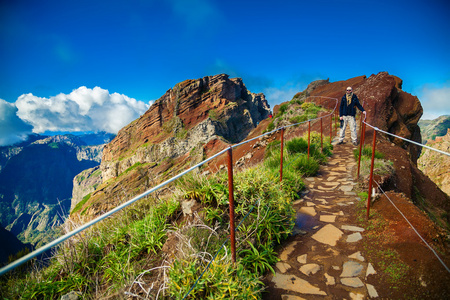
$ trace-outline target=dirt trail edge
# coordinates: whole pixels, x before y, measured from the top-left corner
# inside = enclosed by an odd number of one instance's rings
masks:
[[[378,298],[377,287],[368,282],[374,283],[377,273],[370,261],[364,258],[362,254],[363,248],[362,244],[364,228],[357,227],[353,216],[354,206],[360,199],[353,190],[356,184],[353,180],[355,162],[352,151],[354,147],[349,144],[335,146],[333,155],[329,158],[328,165],[321,166],[318,176],[304,179],[307,187],[303,198],[293,203],[297,212],[296,225],[293,236],[291,236],[279,251],[279,261],[275,268],[275,276],[271,273],[264,278],[267,288],[263,299],[299,300],[304,299],[361,299]]]

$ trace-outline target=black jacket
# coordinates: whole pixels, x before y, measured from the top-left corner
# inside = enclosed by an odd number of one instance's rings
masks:
[[[352,99],[350,105],[347,105],[347,103],[346,94],[342,97],[339,110],[340,117],[343,116],[355,116],[356,114],[356,110],[355,105],[361,112],[365,111],[363,107],[361,105],[359,101],[359,100],[355,94],[352,95]]]

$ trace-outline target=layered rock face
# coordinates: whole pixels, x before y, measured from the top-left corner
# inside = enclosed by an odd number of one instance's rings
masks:
[[[378,128],[404,138],[420,143],[422,139],[418,122],[423,113],[423,109],[419,100],[417,97],[401,90],[402,86],[402,80],[385,72],[370,76],[359,88],[356,92],[361,101],[365,101],[368,122]],[[390,137],[390,140],[397,145],[407,150],[410,155],[411,160],[416,164],[421,151],[421,147],[404,141],[398,138]]]
[[[320,96],[329,98],[307,98],[307,92],[305,96],[306,101],[314,101],[327,108],[331,109],[337,104],[332,98],[338,98],[338,106],[347,86],[351,86],[367,112],[367,123],[389,133],[417,142],[421,144],[421,133],[418,122],[423,113],[422,107],[418,98],[402,91],[402,79],[384,72],[369,77],[361,76],[342,81],[330,83],[320,82],[311,86],[308,96]],[[392,161],[395,173],[386,183],[385,190],[394,190],[402,193],[429,214],[442,219],[443,223],[449,222],[450,218],[447,213],[450,208],[450,198],[432,181],[418,169],[418,159],[422,147],[382,133],[377,133],[376,149],[385,155],[385,159]],[[373,129],[367,126],[365,144],[371,146]],[[433,164],[435,171],[439,173],[449,168],[445,166],[441,167]],[[432,162],[434,158],[430,157],[428,161]]]
[[[432,179],[439,187],[443,191],[448,195],[450,195],[450,157],[432,150],[424,148],[421,156],[418,161],[418,165],[419,169]],[[429,140],[427,146],[449,153],[450,151],[450,130],[449,128],[445,136],[436,137],[435,141]]]
[[[251,130],[255,128],[257,123],[269,116],[270,108],[263,94],[254,94],[249,92],[240,78],[230,79],[225,73],[194,80],[187,80],[177,84],[154,103],[144,115],[119,131],[118,136],[104,148],[101,166],[103,181],[117,176],[125,170],[136,163],[154,163],[168,157],[173,158],[178,157],[216,138],[222,138],[232,143],[238,142],[245,138]]]

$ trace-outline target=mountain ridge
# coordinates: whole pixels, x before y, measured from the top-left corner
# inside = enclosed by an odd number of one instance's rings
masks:
[[[255,94],[248,91],[241,78],[230,78],[225,73],[193,80],[186,80],[177,84],[156,101],[152,105],[143,116],[121,129],[115,139],[105,146],[102,159],[101,168],[104,181],[115,177],[138,161],[151,163],[159,162],[161,158],[167,157],[176,158],[201,145],[208,142],[212,139],[224,139],[230,142],[236,142],[244,139],[257,123],[268,117],[270,111],[269,106],[263,94]]]
[[[427,144],[430,140],[434,140],[438,136],[443,136],[447,134],[447,131],[450,126],[450,115],[443,115],[431,120],[420,120],[418,123],[421,129],[422,137],[423,135],[422,142],[423,144]]]
[[[100,170],[91,169],[75,178],[81,184],[98,185],[72,207],[69,225],[84,223],[153,187],[161,181],[230,146],[233,140],[226,136],[228,120],[237,121],[228,117],[237,111],[247,116],[238,120],[249,120],[243,127],[249,129],[247,139],[259,134],[270,126],[276,127],[294,123],[293,114],[305,115],[312,106],[319,116],[325,116],[335,105],[334,101],[321,101],[331,97],[340,99],[348,85],[352,86],[367,111],[369,124],[409,139],[420,140],[420,128],[416,125],[423,112],[419,99],[401,90],[402,81],[397,77],[382,72],[369,77],[361,76],[338,82],[323,82],[313,85],[306,96],[326,97],[309,99],[297,97],[274,108],[275,117],[255,122],[249,110],[245,111],[245,101],[239,101],[235,92],[230,95],[236,102],[220,98],[200,97],[205,94],[213,95],[195,81],[188,81],[167,92],[169,101],[160,103],[156,106],[157,115],[148,114],[125,127],[107,147],[109,152],[102,155],[115,170],[106,177],[95,183],[88,183],[89,178]],[[177,191],[171,185],[104,221],[110,239],[103,244],[89,244],[89,237],[96,234],[97,227],[76,238],[80,243],[66,242],[67,247],[87,247],[79,253],[92,253],[98,264],[105,263],[104,257],[114,258],[98,268],[93,263],[94,273],[85,275],[88,281],[93,283],[93,276],[105,278],[121,291],[126,289],[136,294],[143,292],[133,283],[124,283],[123,274],[132,279],[143,270],[153,270],[150,276],[140,277],[147,287],[164,283],[154,281],[155,276],[162,276],[161,262],[173,272],[186,275],[184,262],[175,260],[190,252],[183,253],[183,237],[192,249],[191,241],[202,245],[216,234],[200,235],[201,228],[194,225],[208,224],[214,227],[215,220],[222,222],[221,231],[227,233],[228,211],[223,208],[227,201],[225,196],[226,180],[218,175],[210,183],[208,174],[217,173],[224,168],[226,156],[221,157],[194,171],[192,177],[187,178],[183,184],[189,187],[185,193]],[[449,208],[449,198],[417,168],[417,159],[420,147],[406,144],[401,140],[378,134],[376,146],[392,163],[393,172],[387,176],[375,175],[375,179],[384,190],[398,194],[402,205],[410,207],[417,205],[438,221],[448,222],[448,216],[441,213]],[[237,173],[264,160],[268,146],[274,147],[280,139],[280,131],[276,131],[256,141],[233,147],[233,163]],[[279,177],[279,158],[275,157],[276,167],[273,174],[258,172],[261,165],[249,169],[250,178],[240,178],[246,185],[240,187],[239,202],[246,202],[248,196],[255,190],[263,190]],[[211,128],[207,139],[202,139],[192,148],[181,147],[182,152],[168,153],[155,151],[154,145],[169,140],[179,144],[201,124],[207,124],[202,128]],[[192,95],[208,104],[217,103],[218,107],[205,105],[200,111],[191,110],[187,119],[183,119],[178,113],[182,103],[178,101],[180,95]],[[286,128],[285,140],[304,134],[309,129],[306,124]],[[431,226],[426,229],[434,244],[446,244],[446,236]],[[211,184],[209,190],[190,186],[200,173],[204,175],[198,177]],[[165,229],[152,236],[156,228],[147,223],[153,214]],[[253,237],[247,236],[249,244],[258,247],[259,254],[273,242],[258,245]],[[70,280],[71,274],[62,268],[57,275],[62,280]],[[367,190],[368,178],[362,177],[357,179],[362,190]],[[365,145],[370,146],[373,129],[367,127]],[[264,178],[265,186],[253,186],[252,178]],[[127,260],[126,267],[121,264],[114,264],[120,254]],[[244,258],[251,258],[254,253],[248,246],[241,245],[244,252],[250,253]],[[156,122],[155,136],[150,136],[151,131],[142,132]],[[108,294],[113,288],[102,285],[100,293]],[[288,197],[304,197],[297,191],[291,191]],[[314,131],[320,131],[319,122],[310,125]],[[303,182],[293,181],[285,184],[294,184],[301,189]],[[397,216],[388,215],[388,222],[396,222]],[[195,260],[205,255],[187,255]],[[283,186],[278,187],[277,180],[276,192],[283,192]],[[333,125],[326,121],[325,125],[330,131]],[[132,253],[127,253],[127,248],[136,246]],[[154,150],[160,157],[151,156],[150,151]],[[120,279],[114,282],[114,274],[119,274]],[[136,242],[136,238],[142,236],[144,242]],[[138,268],[130,271],[130,262]],[[90,268],[82,268],[83,274],[88,273]],[[274,211],[282,205],[276,201]],[[396,231],[396,223],[388,226]],[[187,123],[188,118],[199,121]],[[215,91],[223,96],[225,91]],[[80,268],[77,261],[73,268]],[[196,119],[196,112],[202,116]],[[94,290],[93,284],[86,283]],[[220,81],[225,84],[228,78]],[[404,234],[403,226],[399,233]],[[246,212],[241,210],[241,216]]]
[[[111,139],[111,134],[99,133],[97,136],[90,134],[85,137],[76,135],[48,136],[32,135],[26,141],[10,146],[4,146],[0,148],[1,165],[0,172],[0,221],[3,226],[23,242],[37,246],[45,244],[59,234],[59,226],[63,224],[69,213],[73,187],[72,179],[79,173],[87,168],[98,166],[100,162],[103,145],[89,145],[89,143]]]

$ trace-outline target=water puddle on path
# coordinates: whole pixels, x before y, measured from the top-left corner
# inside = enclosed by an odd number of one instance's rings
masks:
[[[296,217],[295,224],[293,232],[293,234],[305,233],[313,230],[316,226],[320,225],[320,223],[318,219],[310,215],[301,212],[297,212]]]

